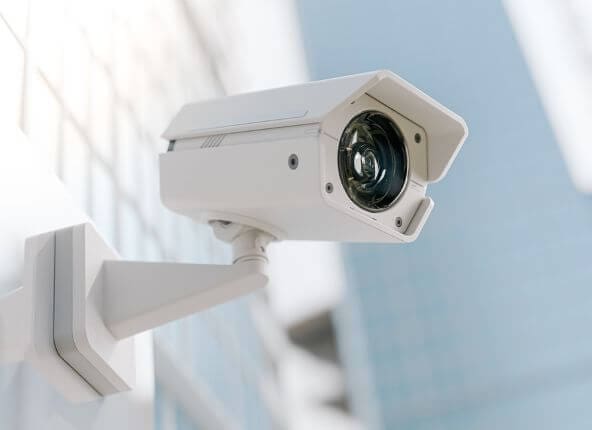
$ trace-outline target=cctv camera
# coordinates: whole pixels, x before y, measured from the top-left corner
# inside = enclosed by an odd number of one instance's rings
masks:
[[[266,232],[278,239],[294,239],[362,242],[410,242],[416,239],[433,207],[433,202],[426,194],[428,184],[440,180],[446,173],[468,133],[464,120],[390,71],[379,71],[269,90],[231,96],[184,106],[163,135],[170,142],[168,151],[160,156],[161,196],[164,203],[171,210],[203,222],[221,221],[250,226]]]
[[[160,156],[161,196],[165,205],[177,212],[211,224],[217,237],[232,244],[232,265],[122,261],[90,223],[77,225],[31,237],[26,242],[24,287],[0,302],[0,316],[12,315],[17,326],[23,314],[33,328],[23,342],[22,329],[0,347],[0,356],[33,356],[37,367],[64,393],[75,400],[125,391],[133,386],[135,376],[134,335],[264,287],[268,283],[266,247],[270,240],[293,239],[380,242],[410,242],[417,238],[434,204],[426,194],[428,184],[443,178],[468,134],[464,120],[389,71],[380,71],[218,99],[184,106],[164,135],[170,142],[169,150]],[[33,324],[41,314],[54,321],[48,332],[46,325]],[[24,312],[12,312],[15,303],[25,303],[33,301]],[[16,350],[7,350],[7,346],[17,345]]]

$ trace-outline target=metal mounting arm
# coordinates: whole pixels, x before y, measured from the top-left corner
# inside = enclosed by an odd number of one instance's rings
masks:
[[[106,261],[103,268],[104,276],[103,316],[106,325],[116,339],[122,339],[224,302],[228,301],[266,285],[267,281],[266,267],[267,261],[264,257],[238,261],[232,265],[213,265],[116,261]]]
[[[105,395],[130,389],[134,382],[135,369],[133,335],[227,301],[266,285],[268,279],[266,271],[267,263],[265,249],[272,237],[258,230],[246,226],[217,222],[212,225],[217,236],[233,245],[233,265],[134,262],[119,260],[118,256],[104,241],[90,223],[55,231],[54,318],[54,341],[58,354],[100,394]]]

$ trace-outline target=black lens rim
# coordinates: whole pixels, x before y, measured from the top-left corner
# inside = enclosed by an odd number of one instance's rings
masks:
[[[366,211],[374,213],[383,212],[393,207],[406,189],[408,180],[409,168],[409,162],[407,146],[404,137],[395,121],[389,115],[377,110],[367,110],[355,115],[347,124],[340,138],[338,149],[338,167],[341,183],[348,196],[357,206]],[[390,159],[382,160],[394,164],[394,173],[386,182],[381,184],[378,197],[372,193],[364,195],[360,190],[361,186],[356,186],[356,181],[352,181],[353,161],[347,150],[352,145],[351,138],[353,132],[357,126],[366,126],[371,130],[382,131],[386,137],[386,142],[381,142],[374,139],[374,143],[382,156],[390,156]],[[384,144],[389,145],[384,148]]]

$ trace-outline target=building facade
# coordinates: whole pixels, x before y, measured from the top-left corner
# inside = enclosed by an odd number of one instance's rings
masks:
[[[346,297],[335,318],[355,413],[372,429],[585,429],[591,426],[590,399],[592,392],[592,344],[589,340],[592,303],[590,249],[592,238],[592,200],[574,187],[501,1],[323,1],[299,1],[305,46],[313,79],[386,68],[394,71],[466,119],[470,135],[445,180],[427,189],[436,206],[417,242],[407,245],[350,245],[342,249],[348,282]],[[564,61],[540,45],[549,65]],[[536,22],[538,9],[530,1],[527,12]],[[586,7],[584,2],[543,2],[566,5]],[[553,107],[571,113],[571,104]],[[588,39],[582,36],[577,39],[583,48]],[[589,86],[580,87],[580,95],[589,92]],[[328,16],[335,25],[327,32]],[[573,82],[569,73],[561,79]]]
[[[1,122],[19,127],[52,166],[82,210],[86,212],[109,243],[126,259],[228,263],[229,249],[215,241],[207,226],[200,226],[165,209],[160,202],[157,157],[168,145],[159,137],[182,104],[231,93],[306,80],[306,68],[300,49],[297,27],[291,1],[281,1],[265,8],[254,4],[258,14],[242,1],[150,1],[114,2],[25,0],[0,3],[0,51],[3,57],[0,85]],[[264,298],[255,294],[158,329],[154,333],[156,396],[145,400],[147,419],[157,430],[223,428],[269,429],[282,427],[281,407],[273,366],[252,316],[253,302],[264,303]],[[101,419],[101,403],[74,405],[63,400],[37,376],[19,368],[4,368],[0,381],[0,399],[9,399],[0,407],[1,427],[22,429],[45,428],[99,429],[120,416],[121,428],[127,428],[125,409]],[[290,30],[272,40],[267,32],[274,32],[274,25]],[[275,23],[270,26],[259,26],[257,19]],[[274,69],[268,68],[274,58],[278,63]],[[32,381],[25,388],[23,378]]]

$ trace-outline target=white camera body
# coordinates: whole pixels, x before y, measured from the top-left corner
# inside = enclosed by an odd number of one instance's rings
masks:
[[[348,242],[410,242],[416,239],[433,207],[433,202],[426,194],[427,184],[441,179],[446,173],[468,134],[464,120],[390,71],[379,71],[275,89],[226,97],[184,106],[163,135],[170,143],[168,152],[160,155],[161,199],[169,209],[202,222],[218,220],[250,226],[266,232],[281,240],[318,240]],[[368,111],[382,112],[396,124],[404,141],[408,162],[405,185],[393,205],[385,210],[373,212],[353,203],[341,180],[337,153],[341,136],[349,122],[357,115]]]
[[[268,284],[266,245],[273,239],[297,239],[370,242],[411,242],[418,236],[434,204],[426,194],[427,184],[443,178],[468,133],[463,120],[391,72],[376,72],[235,96],[184,106],[164,135],[171,142],[167,153],[160,155],[161,195],[164,204],[174,211],[211,224],[216,236],[232,245],[232,265],[122,261],[90,223],[74,225],[27,238],[23,286],[0,299],[0,322],[11,329],[0,333],[0,361],[30,359],[64,395],[73,400],[87,400],[132,389],[136,373],[135,340],[137,334],[257,290]]]

